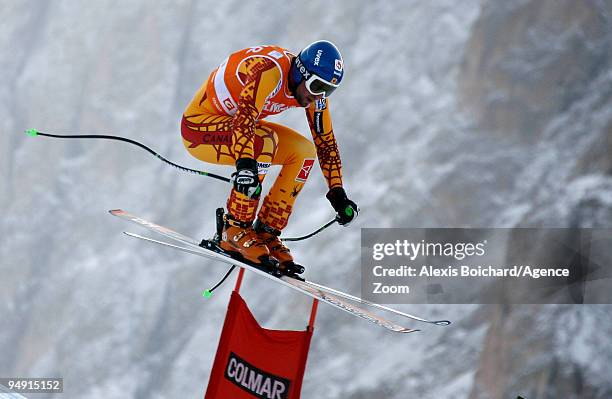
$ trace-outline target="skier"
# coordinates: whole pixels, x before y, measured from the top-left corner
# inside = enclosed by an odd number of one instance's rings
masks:
[[[233,185],[228,199],[220,247],[227,252],[237,254],[254,263],[264,265],[274,265],[277,259],[281,269],[287,271],[303,269],[295,263],[290,251],[278,237],[286,226],[296,199],[308,177],[317,157],[329,189],[326,196],[337,213],[337,219],[341,225],[348,225],[358,214],[358,206],[348,198],[343,187],[340,155],[333,132],[329,108],[329,96],[339,85],[343,77],[343,60],[336,46],[328,41],[315,41],[296,55],[279,46],[259,46],[247,48],[233,53],[216,68],[197,92],[185,111],[181,123],[181,131],[185,147],[192,156],[205,162],[235,166]],[[264,120],[267,116],[277,114],[294,107],[304,107],[314,143],[288,127]],[[271,165],[282,165],[281,171],[264,200],[255,220],[264,177]]]

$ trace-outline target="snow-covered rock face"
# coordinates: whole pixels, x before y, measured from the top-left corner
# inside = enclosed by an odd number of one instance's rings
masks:
[[[532,142],[542,137],[546,126],[554,117],[569,110],[577,100],[593,92],[591,85],[599,76],[607,74],[610,68],[611,56],[610,4],[606,2],[545,1],[516,1],[503,4],[489,2],[483,7],[481,15],[474,25],[463,60],[460,84],[461,102],[469,108],[487,131],[496,131],[502,134],[512,134],[528,142]]]
[[[19,132],[32,126],[50,132],[120,134],[144,142],[175,162],[229,176],[230,169],[198,163],[183,150],[178,128],[181,112],[208,74],[231,50],[269,42],[297,50],[314,40],[327,37],[341,48],[347,68],[343,86],[331,97],[334,127],[342,153],[346,190],[363,210],[356,227],[331,229],[291,248],[315,281],[359,293],[359,227],[514,226],[612,227],[612,75],[610,71],[612,8],[607,1],[486,1],[306,2],[174,1],[85,2],[51,0],[4,3],[0,30],[0,202],[4,215],[0,220],[0,376],[64,376],[67,398],[201,397],[216,348],[231,282],[207,301],[199,294],[225,272],[222,266],[127,239],[120,232],[129,227],[105,214],[107,209],[122,208],[197,238],[213,232],[214,208],[224,203],[229,187],[220,182],[178,172],[135,148],[114,142],[31,139]],[[348,398],[497,398],[522,396],[526,398],[606,398],[612,395],[607,366],[611,362],[609,306],[405,306],[409,312],[454,320],[454,325],[408,336],[397,336],[321,306],[303,389],[303,397]],[[271,328],[300,329],[306,324],[309,300],[265,280],[248,275],[242,292],[261,323]],[[287,236],[310,231],[332,218],[321,173],[313,173],[297,203]],[[304,113],[294,109],[274,119],[308,135]]]

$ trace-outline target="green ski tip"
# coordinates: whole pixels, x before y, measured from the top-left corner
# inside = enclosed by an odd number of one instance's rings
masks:
[[[211,291],[207,289],[208,290],[205,290],[202,294],[203,297],[206,298],[210,298],[212,296],[212,292]]]
[[[35,129],[30,129],[25,131],[25,133],[29,136],[33,137],[37,136],[39,132]]]

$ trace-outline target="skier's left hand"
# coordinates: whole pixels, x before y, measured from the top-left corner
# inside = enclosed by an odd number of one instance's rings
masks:
[[[337,213],[337,219],[340,225],[346,226],[352,222],[359,214],[359,209],[355,202],[351,201],[347,196],[345,190],[341,187],[335,187],[330,189],[326,196]]]

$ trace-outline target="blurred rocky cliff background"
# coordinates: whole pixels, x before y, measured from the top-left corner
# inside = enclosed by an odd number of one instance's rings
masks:
[[[346,229],[336,227],[291,248],[315,281],[359,294],[359,227],[612,227],[612,2],[604,0],[572,0],[327,2],[144,0],[80,2],[75,0],[23,1],[0,0],[0,206],[0,376],[64,376],[65,398],[153,398],[202,397],[224,318],[231,282],[206,301],[199,294],[225,272],[222,265],[127,238],[120,232],[133,229],[105,212],[119,207],[197,238],[213,232],[214,208],[223,204],[228,191],[226,184],[171,169],[134,147],[112,142],[29,138],[21,132],[30,127],[57,133],[119,134],[141,141],[175,162],[229,176],[230,169],[201,164],[183,150],[178,125],[182,111],[209,72],[233,50],[259,44],[277,44],[297,51],[315,39],[334,40],[345,57],[346,80],[332,98],[333,122],[342,153],[346,189],[363,210],[358,223]],[[398,306],[411,313],[454,320],[453,326],[400,337],[321,305],[304,383],[304,398],[529,398],[611,398],[612,322],[609,305],[471,305]],[[247,275],[243,293],[261,324],[271,328],[300,329],[306,325],[310,300],[266,280]],[[301,194],[286,236],[309,232],[332,217],[322,176],[316,171]],[[292,110],[274,119],[309,135],[302,111]]]

